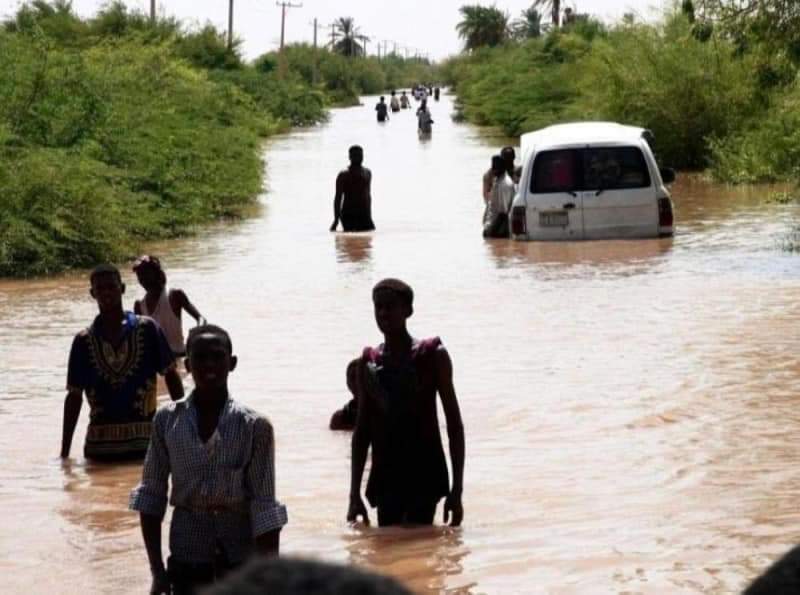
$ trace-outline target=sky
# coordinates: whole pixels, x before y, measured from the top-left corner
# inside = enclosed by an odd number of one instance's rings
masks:
[[[356,26],[373,41],[367,45],[369,53],[375,53],[378,41],[387,41],[391,51],[396,41],[400,54],[407,48],[410,53],[426,54],[433,59],[440,59],[459,52],[463,46],[454,28],[460,19],[458,10],[461,5],[478,3],[488,6],[494,5],[515,17],[531,4],[531,0],[497,0],[490,2],[475,0],[399,0],[392,2],[381,0],[292,0],[303,7],[287,9],[286,28],[286,42],[311,42],[313,38],[313,19],[318,18],[320,40],[329,39],[330,25],[336,18],[346,16],[354,18]],[[274,0],[234,0],[234,33],[243,40],[244,55],[249,59],[279,47],[280,39],[281,10]],[[228,0],[156,0],[159,14],[177,17],[186,23],[201,25],[209,22],[223,30],[227,30]],[[625,12],[633,12],[647,21],[657,16],[670,0],[565,0],[563,5],[572,7],[578,12],[587,12],[608,22],[618,21]],[[73,0],[73,9],[82,16],[92,16],[105,0]],[[22,0],[0,0],[0,16],[11,16],[21,4]],[[149,12],[150,0],[125,0],[126,5]]]

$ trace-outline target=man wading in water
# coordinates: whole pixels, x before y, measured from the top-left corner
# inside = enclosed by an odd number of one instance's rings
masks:
[[[118,269],[110,265],[99,265],[90,274],[91,295],[97,303],[99,313],[91,326],[76,335],[70,351],[62,437],[61,458],[68,458],[75,429],[82,405],[84,391],[91,410],[83,455],[88,459],[103,461],[142,459],[147,451],[151,430],[151,423],[156,407],[156,374],[163,374],[172,400],[180,400],[184,394],[182,382],[176,370],[172,352],[162,331],[154,321],[123,310],[122,299],[125,289]]]
[[[340,220],[344,232],[371,231],[375,229],[371,214],[371,181],[372,175],[370,170],[362,166],[364,157],[363,150],[360,146],[352,146],[349,151],[350,164],[349,168],[339,173],[336,180],[336,192],[334,202],[334,221],[329,231],[336,231]]]
[[[439,338],[416,340],[407,331],[407,319],[413,314],[413,290],[401,280],[385,279],[373,288],[374,313],[377,324],[386,341],[376,348],[365,348],[361,359],[357,394],[359,399],[356,426],[352,439],[351,488],[347,521],[354,522],[360,517],[368,524],[368,513],[360,493],[363,473],[369,448],[372,445],[372,464],[366,491],[368,502],[378,509],[378,525],[429,525],[433,522],[438,501],[445,496],[444,521],[452,517],[450,526],[460,526],[463,516],[462,495],[465,442],[462,421],[452,379],[452,362]],[[453,479],[451,488],[437,417],[437,392],[441,400],[446,419]]]

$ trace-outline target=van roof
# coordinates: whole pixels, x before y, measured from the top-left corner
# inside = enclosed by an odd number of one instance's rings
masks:
[[[520,139],[520,146],[522,154],[526,154],[535,146],[555,146],[579,144],[613,143],[626,142],[637,142],[647,133],[646,129],[612,122],[593,121],[591,122],[577,122],[554,125],[522,135]]]

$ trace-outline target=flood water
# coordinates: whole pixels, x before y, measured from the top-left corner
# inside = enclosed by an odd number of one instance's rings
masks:
[[[778,248],[800,214],[796,206],[768,203],[768,189],[729,189],[685,177],[673,187],[678,234],[669,240],[556,244],[482,240],[480,177],[503,140],[449,120],[450,99],[432,105],[435,132],[428,143],[417,140],[413,113],[401,113],[384,126],[375,124],[372,97],[364,107],[334,111],[329,124],[271,140],[266,149],[268,187],[257,213],[246,221],[218,225],[194,238],[156,246],[173,286],[184,288],[202,312],[231,331],[240,366],[230,379],[234,397],[268,415],[276,428],[277,496],[288,505],[290,522],[282,534],[283,553],[358,564],[397,576],[419,593],[733,593],[773,559],[798,541],[800,478],[797,437],[800,426],[800,258]],[[1,591],[11,593],[145,593],[150,583],[136,515],[126,511],[128,494],[139,478],[140,466],[92,466],[80,456],[88,409],[84,405],[69,464],[58,461],[64,389],[70,338],[96,314],[84,272],[51,279],[0,283],[0,431]],[[344,523],[349,491],[349,434],[327,431],[328,415],[346,401],[345,366],[364,346],[381,341],[371,313],[371,286],[386,275],[404,278],[416,289],[416,311],[410,326],[416,336],[440,335],[451,352],[467,438],[463,529],[359,530]],[[375,234],[347,236],[329,233],[335,175],[347,162],[347,146],[362,143],[373,178]],[[141,292],[125,263],[128,308]]]

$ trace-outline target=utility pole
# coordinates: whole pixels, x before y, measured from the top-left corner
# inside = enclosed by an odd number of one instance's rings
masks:
[[[151,0],[150,5],[150,19],[153,24],[156,22],[156,0]]]
[[[313,45],[314,67],[313,71],[312,80],[313,84],[316,85],[318,81],[318,20],[315,16],[313,23],[314,30],[313,39]]]
[[[229,0],[229,8],[228,31],[228,35],[227,44],[228,50],[231,50],[233,45],[233,18],[234,4],[234,0]]]
[[[333,53],[334,49],[337,35],[336,34],[336,23],[332,23],[330,24],[331,30],[331,34],[330,32],[331,40],[330,44],[331,46],[331,50]]]
[[[283,1],[276,1],[276,5],[282,7],[281,30],[281,35],[280,48],[281,52],[284,48],[285,36],[285,30],[286,8],[299,8],[303,6],[302,3],[298,4],[292,4],[291,2]]]

